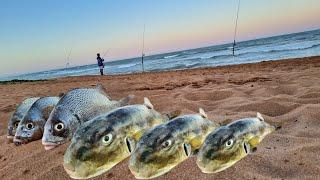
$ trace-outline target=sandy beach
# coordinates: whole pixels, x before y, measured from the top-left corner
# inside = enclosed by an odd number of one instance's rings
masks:
[[[272,61],[250,64],[188,70],[161,72],[154,72],[128,75],[68,77],[45,81],[0,84],[0,179],[70,179],[62,167],[63,155],[68,144],[62,146],[50,151],[45,151],[40,140],[18,147],[11,143],[7,143],[6,137],[8,120],[15,108],[24,98],[36,96],[55,96],[76,87],[91,87],[99,83],[103,84],[112,98],[119,99],[132,93],[136,96],[132,103],[143,103],[143,97],[148,97],[154,105],[155,109],[163,113],[181,109],[184,114],[199,112],[197,108],[202,107],[207,113],[210,119],[222,123],[226,123],[241,118],[255,116],[257,111],[263,114],[267,122],[283,127],[281,129],[266,137],[255,153],[250,155],[232,167],[220,173],[214,174],[203,174],[198,168],[193,157],[184,162],[170,172],[157,179],[309,179],[320,179],[320,57],[311,57],[276,61]],[[128,158],[108,172],[94,179],[134,179],[127,166]]]

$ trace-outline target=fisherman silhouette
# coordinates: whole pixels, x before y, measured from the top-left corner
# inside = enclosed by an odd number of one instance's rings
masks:
[[[100,70],[100,74],[103,75],[104,75],[104,71],[103,73],[104,69],[104,62],[103,64],[104,60],[104,59],[100,57],[100,53],[97,53],[97,62]]]

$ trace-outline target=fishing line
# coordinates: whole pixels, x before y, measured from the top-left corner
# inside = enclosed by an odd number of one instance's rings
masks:
[[[234,36],[233,47],[232,52],[233,56],[235,56],[235,52],[236,40],[237,31],[238,25],[239,12],[240,8],[240,0],[238,0],[238,4],[236,16],[235,27],[234,32]]]

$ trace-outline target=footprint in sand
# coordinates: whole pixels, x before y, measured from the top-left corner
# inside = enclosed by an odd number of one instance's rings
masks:
[[[246,112],[250,111],[263,113],[264,114],[268,116],[274,117],[283,115],[295,109],[301,105],[297,104],[289,105],[284,105],[273,102],[260,102],[258,103],[252,103],[244,105],[239,107],[236,111],[241,112]]]
[[[320,98],[320,93],[315,92],[313,93],[308,93],[301,96],[299,98],[307,99],[312,98],[317,99],[315,98]]]
[[[225,99],[232,97],[233,93],[232,91],[213,91],[209,92],[198,92],[186,93],[184,96],[185,99],[192,101],[199,101],[204,100],[213,101],[217,101]]]

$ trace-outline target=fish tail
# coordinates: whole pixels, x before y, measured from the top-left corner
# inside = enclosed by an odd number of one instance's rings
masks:
[[[179,116],[180,114],[181,116],[182,111],[180,110],[174,110],[176,111],[172,111],[170,112],[165,114],[165,117],[169,120],[173,119]]]
[[[136,96],[133,95],[128,95],[127,97],[123,98],[120,100],[119,101],[120,105],[123,106],[128,105],[131,100]]]

